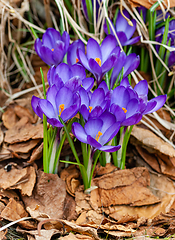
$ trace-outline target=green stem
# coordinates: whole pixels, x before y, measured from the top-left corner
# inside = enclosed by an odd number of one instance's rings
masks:
[[[64,122],[61,118],[60,116],[59,118],[61,123],[63,124],[65,133],[66,133],[67,138],[72,151],[76,160],[79,165],[82,178],[83,179],[84,187],[85,191],[88,187],[88,179],[86,170],[84,166],[82,166],[79,159],[76,151],[72,140],[68,131]]]

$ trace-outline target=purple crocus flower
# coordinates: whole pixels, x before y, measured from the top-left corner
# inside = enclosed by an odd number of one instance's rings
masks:
[[[78,58],[81,64],[89,71],[94,75],[98,85],[100,84],[105,73],[109,71],[115,64],[120,53],[120,48],[116,46],[117,42],[114,36],[110,35],[108,35],[103,41],[101,45],[101,47],[97,42],[97,41],[91,38],[88,40],[87,47],[87,52],[86,56],[85,53],[81,50],[83,49],[78,49],[77,52]]]
[[[43,118],[43,114],[45,114],[47,118],[47,122],[53,126],[58,128],[63,127],[59,119],[59,115],[61,117],[64,122],[65,122],[76,115],[79,110],[80,104],[80,97],[76,93],[72,93],[70,89],[66,87],[62,87],[61,89],[57,90],[57,87],[54,85],[48,89],[47,94],[47,98],[45,99],[41,99],[35,96],[32,97],[31,104],[34,111],[40,118]]]
[[[151,113],[156,111],[162,107],[165,104],[167,96],[165,95],[161,95],[154,98],[149,101],[148,100],[148,84],[146,80],[143,80],[136,84],[134,88],[135,89],[132,89],[131,85],[130,85],[128,80],[127,79],[123,79],[120,85],[121,86],[125,86],[125,88],[133,90],[137,94],[139,101],[139,107],[138,111],[143,115]]]
[[[130,26],[127,21],[121,14],[119,11],[116,21],[115,26],[115,28],[111,20],[111,22],[114,28],[117,35],[122,46],[131,45],[136,43],[140,40],[140,36],[135,37],[131,39],[136,29],[136,22],[133,18],[131,21],[133,25],[134,26]],[[106,34],[109,34],[108,31],[107,23],[105,22],[104,26],[104,30]],[[126,9],[123,12],[126,17],[130,19],[130,16]],[[114,34],[111,28],[110,29],[110,34],[114,35]]]
[[[124,51],[122,52],[121,52],[119,57],[114,67],[111,77],[110,81],[110,85],[111,89],[113,88],[116,82],[117,78],[119,74],[122,69],[123,68],[124,68],[123,73],[123,78],[124,78],[128,75],[138,67],[140,63],[140,57],[134,53],[132,53],[127,56],[126,55]]]
[[[111,101],[110,112],[112,112],[116,117],[118,122],[119,121],[120,121],[122,126],[128,126],[136,124],[141,120],[142,116],[142,115],[139,111],[139,100],[137,94],[133,89],[122,86],[119,86],[114,89],[111,97]]]
[[[42,43],[41,40],[38,38],[36,39],[35,44],[35,50],[40,58],[47,64],[50,66],[54,65],[56,66],[61,63],[66,53],[69,46],[69,43],[70,39],[69,34],[65,31],[62,35],[56,30],[52,28],[48,28],[44,34],[43,33]]]
[[[78,48],[82,49],[82,50],[85,54],[85,47],[83,42],[79,39],[75,41],[69,46],[67,53],[67,62],[69,66],[73,65],[77,63],[80,63],[77,55],[77,50]]]
[[[48,82],[50,87],[51,86],[56,85],[57,89],[59,89],[64,86],[69,88],[70,90],[74,92],[78,91],[81,87],[81,86],[85,88],[85,90],[89,91],[93,86],[94,82],[93,78],[86,78],[86,73],[84,67],[80,65],[76,64],[69,67],[67,64],[63,63],[62,63],[57,66],[58,67],[52,66],[49,70],[47,76]]]
[[[120,123],[115,121],[117,120],[116,119],[114,115],[108,112],[104,112],[100,117],[96,118],[92,118],[88,120],[85,124],[84,129],[79,123],[75,122],[72,125],[72,131],[76,138],[80,141],[87,144],[91,145],[93,152],[98,149],[107,152],[113,152],[119,150],[120,146],[121,145],[115,146],[104,145],[107,143],[114,138],[114,137],[118,132],[120,127]]]
[[[104,89],[102,88],[98,88],[92,93],[85,91],[84,88],[81,88],[79,92],[81,99],[81,103],[80,112],[85,120],[86,121],[90,118],[99,117],[109,106],[109,99],[104,95],[106,95]]]

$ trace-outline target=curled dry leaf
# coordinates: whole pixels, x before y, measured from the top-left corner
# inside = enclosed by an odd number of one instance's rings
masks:
[[[98,186],[98,189],[95,189],[91,195],[92,200],[95,193],[99,198],[98,203],[99,208],[100,206],[108,207],[112,205],[121,205],[125,204],[133,206],[140,206],[154,204],[161,201],[154,195],[152,193],[147,187],[150,183],[149,171],[145,168],[134,168],[132,169],[127,169],[114,172],[95,179],[93,181],[96,186]],[[95,196],[96,200],[98,198]]]
[[[53,236],[56,234],[60,233],[60,231],[53,229],[49,230],[45,230],[45,229],[40,230],[40,235],[39,235],[37,230],[33,230],[29,231],[21,229],[18,226],[17,231],[18,232],[19,232],[23,234],[27,234],[26,233],[31,235],[35,237],[34,239],[37,240],[50,240],[52,237]]]
[[[4,135],[0,127],[0,146],[2,144],[4,139]]]
[[[12,152],[19,153],[27,153],[35,147],[41,140],[39,139],[32,139],[30,140],[29,140],[25,142],[16,143],[9,145],[8,149],[12,151]]]
[[[24,195],[31,196],[32,194],[33,189],[36,182],[36,177],[35,168],[31,166],[30,166],[26,168],[27,170],[27,174],[24,179],[20,179],[22,180],[20,181],[11,187],[11,189],[19,189],[22,195]]]
[[[21,203],[20,203],[16,201],[12,198],[11,199],[10,197],[9,202],[3,211],[2,211],[0,216],[5,219],[10,221],[14,221],[28,216],[28,214],[25,210]],[[19,224],[23,227],[29,229],[34,229],[36,228],[36,224],[32,222],[26,221],[20,221]]]
[[[39,171],[36,185],[35,186],[32,196],[29,197],[27,196],[22,197],[26,207],[30,207],[30,209],[36,209],[36,206],[38,206],[37,210],[41,213],[45,213],[46,214],[52,218],[62,218],[64,213],[64,206],[65,202],[66,194],[65,182],[61,179],[55,174],[48,174],[41,171]]]
[[[77,234],[69,233],[69,235],[62,237],[60,237],[60,240],[75,240],[79,239],[88,240],[93,240],[95,239],[89,236]]]
[[[27,117],[28,117],[28,118],[31,124],[32,123],[36,123],[36,120],[31,113],[28,108],[18,105],[17,104],[14,108],[14,111],[16,115],[20,118],[25,117],[23,116]]]
[[[18,120],[17,121],[17,117],[15,113],[13,108],[8,108],[4,113],[3,112],[2,119],[4,126],[8,129],[9,129],[13,128],[15,124],[16,124]]]
[[[175,149],[169,144],[164,141],[149,130],[134,126],[132,132],[131,131],[131,136],[135,139],[131,138],[131,142],[135,145],[136,145],[139,143],[152,153],[158,153],[162,154],[167,155],[172,158],[175,157]],[[138,141],[138,142],[134,140],[137,139]]]
[[[28,119],[27,117],[23,117],[12,127],[14,128],[9,129],[6,133],[4,141],[10,144],[12,144],[20,142],[27,141],[30,139],[42,139],[43,137],[43,125],[41,124],[36,125],[36,126],[31,124]]]
[[[75,192],[78,187],[79,187],[80,183],[80,181],[78,179],[80,174],[78,170],[75,165],[71,165],[67,168],[63,169],[63,171],[62,171],[60,176],[62,180],[63,179],[66,183],[66,189],[69,194],[74,197],[75,196]]]
[[[16,184],[21,180],[25,178],[27,174],[27,168],[19,169],[18,169],[12,165],[11,171],[8,172],[2,168],[0,170],[0,177],[1,175],[0,182],[0,188],[6,189],[11,187]]]
[[[40,159],[42,157],[43,153],[43,141],[40,145],[33,149],[32,153],[30,157],[30,161],[29,159],[28,163],[32,163],[36,160]]]
[[[137,7],[141,5],[142,6],[146,7],[148,10],[155,2],[156,1],[141,0],[129,0],[129,2],[132,8],[133,7]],[[170,5],[170,9],[172,7],[175,7],[175,0],[167,1],[169,0],[163,0],[163,5],[166,9],[166,6],[168,6],[168,1]]]

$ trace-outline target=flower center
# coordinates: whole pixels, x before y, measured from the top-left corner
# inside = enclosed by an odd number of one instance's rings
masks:
[[[54,49],[54,48],[52,48],[51,50],[53,53]]]
[[[103,134],[99,131],[95,138],[95,139],[98,143],[99,137]]]
[[[79,61],[78,57],[77,59],[76,57],[76,63],[80,62]]]
[[[127,112],[126,108],[123,107],[122,109],[124,112],[125,114]]]
[[[99,58],[95,58],[95,60],[98,64],[101,68],[101,59]]]
[[[89,106],[89,112],[91,113],[93,107],[91,106]]]
[[[59,105],[59,116],[61,116],[62,111],[63,113],[64,108],[64,104],[60,104],[62,105]]]

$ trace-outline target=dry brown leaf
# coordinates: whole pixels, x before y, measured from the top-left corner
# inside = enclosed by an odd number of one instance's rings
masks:
[[[158,203],[160,200],[155,196],[152,193],[147,187],[150,181],[148,169],[144,168],[134,168],[132,169],[128,169],[116,171],[98,178],[93,179],[94,186],[98,186],[98,189],[94,190],[99,197],[98,206],[101,207],[101,206],[108,207],[112,205],[122,205],[124,204],[134,206],[140,206]]]
[[[32,123],[36,123],[36,120],[31,113],[28,108],[20,106],[21,105],[17,105],[14,107],[14,111],[16,115],[20,118],[25,117],[23,116],[27,117],[28,117],[28,118],[31,124]]]
[[[54,222],[51,218],[51,220],[47,220],[51,222],[52,222],[52,226],[49,224],[48,226],[54,228],[55,225],[55,228],[60,230],[61,229],[62,229],[64,225],[64,229],[65,228],[67,232],[75,232],[89,236],[93,238],[95,239],[93,240],[100,240],[99,236],[98,238],[97,230],[91,227],[89,227],[83,226],[83,227],[76,224],[72,222],[70,222],[66,220],[56,220],[55,218]],[[45,223],[44,227],[47,228],[47,223],[46,225]]]
[[[28,163],[32,163],[36,160],[40,159],[42,157],[43,153],[43,141],[40,145],[35,148],[34,149],[30,157],[30,161],[29,159]]]
[[[0,127],[0,146],[2,144],[4,139],[4,135]]]
[[[27,169],[27,173],[24,179],[18,182],[14,187],[14,185],[10,188],[13,189],[19,189],[22,195],[24,195],[31,196],[32,194],[33,189],[36,182],[36,177],[35,168],[31,166],[30,166],[25,169]]]
[[[155,205],[149,206],[136,207],[128,206],[112,206],[109,208],[104,208],[104,212],[115,219],[118,220],[122,217],[127,215],[132,216],[139,217],[137,218],[144,217],[150,219],[154,218],[154,217],[159,215],[161,212],[165,213],[169,212],[173,204],[175,198],[174,191],[175,193],[175,188],[173,182],[164,176],[151,173],[150,189],[157,197],[161,199],[161,202]]]
[[[8,172],[2,168],[0,170],[0,177],[1,175],[0,182],[0,188],[6,189],[11,187],[17,183],[27,175],[27,168],[19,169],[18,169],[12,165],[11,171]]]
[[[41,171],[39,171],[37,182],[34,189],[32,196],[28,197],[26,196],[22,197],[26,207],[31,207],[29,208],[35,210],[37,205],[38,207],[37,211],[41,213],[45,213],[46,214],[52,218],[62,218],[64,213],[64,207],[66,195],[65,182],[61,179],[55,174],[48,174]]]
[[[77,218],[77,214],[75,208],[76,210],[76,204],[74,198],[68,194],[66,194],[65,204],[64,206],[64,210],[63,219],[65,219],[69,221],[74,220],[78,219]]]
[[[150,7],[154,4],[155,4],[156,1],[152,0],[151,1],[145,0],[129,0],[129,2],[131,5],[131,7],[135,7],[142,6],[147,7],[145,8],[150,9]],[[171,0],[169,1],[170,5],[170,9],[172,7],[175,7],[175,0]],[[168,0],[163,0],[162,2],[163,6],[169,6],[168,5]],[[165,7],[166,10],[167,7]]]
[[[3,123],[6,128],[9,129],[13,128],[14,126],[17,122],[17,117],[15,113],[13,108],[9,108],[3,113],[2,117]]]
[[[138,145],[137,144],[136,148],[138,152],[148,165],[149,164],[152,168],[153,169],[160,173],[161,172],[159,164],[157,159],[155,155],[151,154],[145,149]]]
[[[27,234],[26,233],[31,235],[36,237],[33,239],[38,240],[50,240],[52,237],[53,236],[56,234],[60,233],[60,231],[53,229],[49,230],[45,230],[45,229],[40,230],[40,236],[37,230],[33,230],[29,231],[21,229],[18,226],[17,231],[18,232],[19,232],[23,234]]]
[[[23,117],[10,129],[6,132],[5,139],[4,141],[10,144],[12,144],[20,142],[27,141],[30,139],[42,139],[43,137],[43,125],[41,124],[36,125],[36,126],[31,124],[28,119],[27,117]]]
[[[75,240],[79,239],[88,240],[93,240],[95,239],[89,236],[77,234],[69,233],[69,235],[62,237],[58,238],[61,240]]]
[[[164,141],[149,130],[134,126],[132,132],[131,131],[131,136],[135,139],[131,138],[131,141],[133,145],[137,145],[139,143],[149,151],[149,152],[154,153],[167,155],[172,158],[174,158],[175,156],[175,149],[169,144]],[[138,142],[135,140],[136,138],[138,141]]]
[[[12,158],[13,157],[11,152],[7,149],[7,145],[4,143],[3,143],[1,148],[0,149],[0,161],[1,161]]]
[[[100,163],[98,163],[95,169],[94,174],[96,176],[100,176],[105,174],[110,173],[116,170],[116,167],[111,163],[107,163],[105,167],[101,166]]]
[[[1,216],[2,217],[5,219],[9,220],[10,221],[14,221],[24,217],[27,217],[28,215],[28,214],[25,210],[23,206],[18,202],[16,201],[12,198],[11,199],[10,197],[9,202],[5,209],[2,211]]]
[[[9,145],[8,149],[12,151],[12,152],[19,153],[27,153],[37,145],[41,140],[39,139],[32,139],[30,140],[25,142],[17,143]]]
[[[7,229],[3,231],[0,231],[0,239],[2,240],[6,240],[7,239],[6,235],[7,233]]]
[[[62,180],[63,179],[66,183],[66,189],[69,194],[74,197],[75,196],[75,192],[78,187],[79,187],[80,183],[80,181],[76,178],[79,178],[80,172],[79,174],[79,170],[73,165],[71,165],[67,168],[63,169],[63,171],[62,171],[60,176]]]

